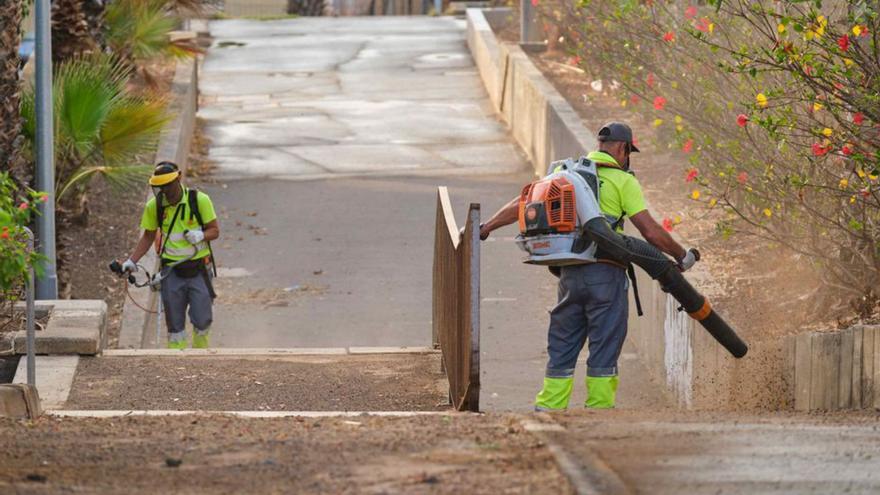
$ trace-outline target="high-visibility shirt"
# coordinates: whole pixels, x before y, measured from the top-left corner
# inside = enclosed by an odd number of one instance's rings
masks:
[[[600,185],[599,200],[600,208],[604,214],[614,218],[619,218],[623,216],[630,217],[646,209],[646,205],[641,186],[636,177],[620,168],[616,161],[609,154],[602,152],[592,152],[586,157],[600,165],[597,169]],[[612,166],[601,166],[603,164]]]
[[[200,259],[209,255],[208,243],[204,241],[195,246],[184,238],[184,231],[202,230],[195,216],[191,216],[188,201],[188,189],[184,187],[181,199],[176,204],[170,204],[163,195],[164,204],[163,217],[161,231],[163,236],[162,241],[165,247],[160,257],[172,261],[182,260],[189,257],[196,250],[196,254],[193,259]],[[140,228],[152,231],[158,230],[156,198],[154,197],[148,200],[145,206],[141,221]],[[197,204],[203,223],[207,224],[217,219],[213,205],[208,195],[198,190],[197,195]],[[178,212],[172,228],[171,223],[176,211]]]

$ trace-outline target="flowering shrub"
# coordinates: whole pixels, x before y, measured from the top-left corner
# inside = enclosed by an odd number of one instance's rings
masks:
[[[709,208],[723,209],[717,228],[726,235],[747,233],[785,245],[820,264],[829,284],[856,295],[871,294],[880,282],[880,84],[880,67],[877,62],[880,15],[876,2],[850,0],[823,7],[822,2],[711,0],[704,6],[695,1],[650,1],[619,0],[612,2],[582,0],[577,5],[564,2],[539,4],[545,20],[556,24],[566,47],[589,75],[619,82],[624,93],[619,95],[622,106],[634,107],[651,117],[661,139],[687,154],[682,179],[694,184],[689,197]]]
[[[45,201],[45,194],[29,191],[24,199],[17,197],[13,182],[7,173],[0,173],[0,303],[15,300],[28,274],[31,265],[38,270],[40,257],[37,253],[28,251],[26,234],[24,230],[32,217],[36,212],[36,202]]]

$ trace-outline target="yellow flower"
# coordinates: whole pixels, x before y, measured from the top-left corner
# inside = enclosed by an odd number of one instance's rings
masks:
[[[823,105],[821,103],[815,102],[813,105],[813,111],[816,112],[817,112],[823,109]]]
[[[768,208],[766,208],[763,210],[763,214],[768,218],[772,216],[772,210]]]
[[[782,34],[783,33],[787,30],[786,29],[785,25],[781,24],[778,24],[777,29],[778,33]]]
[[[767,96],[762,93],[758,93],[756,96],[756,101],[758,105],[758,106],[763,107],[762,108],[767,106],[768,102]]]
[[[710,207],[714,207],[717,203],[717,199],[714,198],[709,201],[709,205]]]
[[[844,58],[844,62],[846,66],[851,66],[855,63],[854,62],[853,60],[848,58]]]
[[[862,30],[861,26],[857,25],[856,25],[852,27],[852,32],[855,36],[859,36],[861,34]]]
[[[626,107],[627,103],[627,100],[623,99],[625,100],[621,100],[621,103],[620,103],[622,107]]]
[[[848,185],[848,181],[846,178],[842,178],[839,183],[839,187],[842,189],[845,189]]]
[[[860,168],[856,170],[857,174],[860,178],[865,178],[866,176],[866,174],[863,169]]]
[[[856,196],[854,195],[852,196],[851,197],[849,202],[852,204],[854,204],[856,201]]]
[[[701,194],[700,191],[695,189],[696,190],[693,190],[691,194],[691,198],[694,200],[698,200],[699,199]]]
[[[676,125],[676,131],[678,132],[682,132],[683,130],[683,126],[681,125]]]
[[[654,120],[653,125],[654,127],[658,127],[663,124],[663,120],[659,118],[658,118]]]
[[[827,137],[829,137],[833,134],[833,130],[831,128],[827,128],[827,127],[822,130],[822,134]]]
[[[681,124],[683,120],[683,119],[680,115],[676,115],[674,118],[674,122],[677,124]]]
[[[720,172],[718,173],[719,177],[723,177],[722,178],[726,176],[725,172]]]
[[[673,224],[679,224],[682,222],[682,218],[680,216],[676,215],[673,219]]]
[[[671,82],[671,86],[673,89],[677,89],[678,87],[678,83],[677,81],[673,81]]]
[[[874,181],[876,181],[878,179],[878,175],[873,174],[869,174],[868,176],[869,180]]]
[[[712,34],[714,30],[714,23],[709,23],[708,28],[709,35],[710,34]]]

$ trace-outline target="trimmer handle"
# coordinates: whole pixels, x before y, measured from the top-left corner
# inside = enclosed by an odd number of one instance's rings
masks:
[[[114,273],[121,277],[127,273],[123,271],[121,263],[117,260],[113,260],[109,265],[109,269]],[[129,273],[127,279],[129,283],[134,284],[136,280],[133,274]]]

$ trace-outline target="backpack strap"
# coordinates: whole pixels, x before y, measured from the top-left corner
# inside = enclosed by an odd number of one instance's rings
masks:
[[[198,190],[194,188],[190,188],[188,191],[187,202],[190,214],[190,221],[194,218],[197,222],[200,228],[204,228],[204,223],[198,205]],[[205,240],[208,248],[213,275],[215,278],[217,275],[216,263],[210,241]]]

